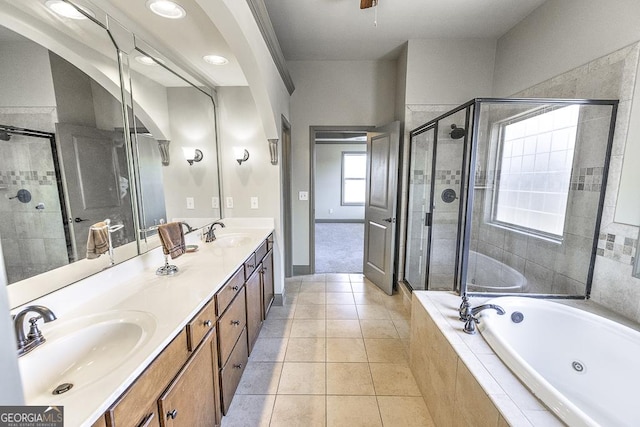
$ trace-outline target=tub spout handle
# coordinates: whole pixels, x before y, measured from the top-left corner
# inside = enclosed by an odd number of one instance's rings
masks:
[[[476,317],[478,313],[486,309],[492,309],[496,310],[499,315],[503,315],[506,313],[504,309],[498,305],[494,304],[485,304],[474,308],[467,311],[466,319],[462,319],[466,322],[463,329],[465,333],[471,334],[475,334],[476,330],[476,326],[479,322],[479,319]]]

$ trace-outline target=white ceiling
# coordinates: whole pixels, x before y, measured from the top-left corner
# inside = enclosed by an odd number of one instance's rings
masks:
[[[360,0],[264,0],[286,60],[363,60],[392,59],[396,57],[401,46],[409,39],[474,38],[484,38],[497,39],[547,0],[380,0],[377,9],[377,26],[374,26],[375,8],[359,10]]]

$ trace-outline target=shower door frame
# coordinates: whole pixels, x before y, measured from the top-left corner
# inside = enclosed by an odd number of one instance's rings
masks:
[[[475,139],[475,115],[477,108],[476,100],[471,100],[451,110],[410,131],[409,138],[409,153],[408,164],[410,169],[412,157],[411,145],[414,137],[429,131],[434,130],[434,138],[431,150],[432,154],[431,179],[429,201],[429,211],[424,213],[429,216],[426,217],[424,226],[428,226],[426,243],[425,282],[425,290],[429,290],[429,272],[431,252],[431,246],[433,219],[433,212],[435,200],[435,179],[437,156],[439,122],[448,117],[466,110],[464,127],[467,131],[463,141],[463,154],[461,162],[461,177],[460,182],[461,190],[459,194],[460,201],[458,211],[457,233],[454,266],[453,291],[460,291],[461,287],[460,274],[460,259],[462,255],[463,246],[461,237],[466,230],[463,226],[463,220],[466,216],[468,204],[469,186],[468,177],[473,175],[469,167],[468,159],[472,148],[472,143]],[[409,239],[408,230],[409,224],[407,211],[407,219],[405,223],[405,232],[406,240]],[[405,246],[404,269],[406,278],[406,244]],[[413,291],[411,284],[403,277],[404,282]],[[409,206],[409,198],[407,198],[407,206]],[[476,161],[474,156],[471,162]],[[472,109],[474,120],[472,120]]]
[[[12,134],[37,138],[48,139],[49,141],[56,180],[64,232],[67,249],[67,255],[69,263],[74,262],[73,251],[73,239],[71,235],[70,224],[70,218],[67,203],[64,194],[64,184],[61,170],[58,150],[56,140],[56,134],[54,133],[0,124],[0,130]]]

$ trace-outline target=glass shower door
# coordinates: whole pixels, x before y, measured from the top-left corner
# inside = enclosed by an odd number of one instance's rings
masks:
[[[405,280],[413,290],[426,290],[426,278],[429,255],[429,227],[431,212],[431,198],[434,142],[435,138],[435,128],[432,127],[411,135],[409,191],[405,267]]]

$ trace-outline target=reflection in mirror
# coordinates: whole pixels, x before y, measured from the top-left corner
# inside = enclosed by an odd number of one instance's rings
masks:
[[[0,52],[2,56],[0,90],[0,234],[4,271],[8,284],[19,282],[26,288],[32,283],[24,280],[45,272],[74,263],[78,266],[68,271],[59,287],[101,270],[110,264],[109,255],[85,261],[90,226],[109,218],[115,229],[111,236],[116,252],[116,260],[121,261],[137,254],[135,227],[131,199],[131,178],[129,174],[121,97],[117,49],[107,31],[91,19],[73,20],[63,19],[44,7],[42,2],[29,1],[9,4],[0,1],[0,22],[8,26],[0,26]],[[56,289],[52,284],[45,290],[24,293],[36,297]]]
[[[132,125],[132,133],[136,155],[136,169],[139,185],[139,205],[141,250],[148,250],[159,245],[155,229],[159,223],[181,220],[195,229],[220,218],[221,214],[219,203],[220,197],[215,107],[211,96],[181,77],[182,72],[174,71],[173,65],[139,40],[136,40],[137,48],[129,54],[129,67],[133,105],[129,120]],[[193,152],[197,149],[202,152],[202,161],[189,163],[183,154],[183,148],[189,148]]]

